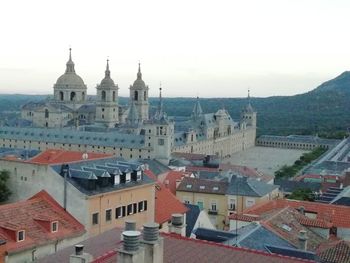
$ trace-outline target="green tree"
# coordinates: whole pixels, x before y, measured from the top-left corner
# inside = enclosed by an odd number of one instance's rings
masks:
[[[4,201],[8,200],[8,199],[11,194],[11,192],[8,187],[7,183],[10,176],[10,172],[6,170],[1,170],[0,173],[0,202],[4,202]]]
[[[292,192],[292,194],[288,196],[288,199],[300,200],[309,201],[314,201],[315,197],[314,193],[309,188],[303,189],[305,188],[299,188]]]

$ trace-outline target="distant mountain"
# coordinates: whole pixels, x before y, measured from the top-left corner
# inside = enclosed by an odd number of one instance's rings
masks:
[[[258,111],[258,134],[277,134],[281,135],[294,134],[342,134],[350,125],[350,72],[347,71],[333,79],[325,82],[310,92],[293,96],[277,96],[265,98],[251,98],[252,106]],[[205,98],[200,100],[204,112],[214,112],[223,107],[228,110],[234,119],[239,119],[240,111],[247,102],[246,98]],[[15,111],[19,112],[21,106],[30,101],[36,101],[44,99],[48,97],[47,95],[33,96],[35,95],[0,95],[0,112],[9,111]],[[164,105],[165,109],[169,115],[189,116],[191,113],[196,100],[195,98],[164,98]],[[156,107],[159,98],[150,98],[151,107]],[[129,99],[122,96],[119,100],[121,104],[126,105]]]

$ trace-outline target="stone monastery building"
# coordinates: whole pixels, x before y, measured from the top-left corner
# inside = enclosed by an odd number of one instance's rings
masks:
[[[234,152],[241,151],[255,144],[257,115],[250,103],[249,96],[247,105],[242,109],[240,121],[235,122],[225,109],[220,109],[215,113],[203,113],[199,100],[195,104],[191,116],[184,120],[176,121],[176,115],[172,120],[164,113],[160,87],[159,105],[154,116],[149,115],[149,106],[148,87],[142,78],[141,68],[139,63],[136,81],[129,88],[130,92],[129,105],[125,110],[118,103],[118,86],[111,77],[108,59],[104,77],[101,82],[96,88],[97,92],[95,101],[87,99],[87,88],[82,78],[76,73],[70,50],[65,73],[59,77],[54,85],[54,98],[39,102],[30,102],[22,107],[21,116],[27,127],[14,127],[6,126],[0,127],[0,143],[3,147],[33,149],[43,150],[50,149],[59,149],[108,153],[114,154],[127,160],[143,158],[156,159],[167,162],[172,152],[197,153],[215,155],[222,157],[228,156]]]

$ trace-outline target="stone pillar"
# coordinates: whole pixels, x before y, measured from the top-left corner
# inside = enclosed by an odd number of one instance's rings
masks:
[[[159,224],[157,223],[148,223],[143,225],[143,238],[142,242],[145,250],[145,262],[150,263],[163,263],[164,253],[164,239],[161,237],[159,237]]]

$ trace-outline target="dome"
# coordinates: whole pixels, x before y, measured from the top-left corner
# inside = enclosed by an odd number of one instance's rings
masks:
[[[242,110],[246,113],[254,113],[254,109],[252,107],[250,103],[249,102],[247,106],[246,104],[246,107]]]
[[[134,82],[132,86],[133,89],[145,89],[146,87],[145,83],[142,79],[142,75],[140,66],[140,62],[139,64],[138,72],[137,74],[137,78]]]
[[[66,64],[66,69],[65,73],[58,78],[55,85],[54,86],[55,89],[82,89],[86,90],[86,86],[83,81],[82,78],[75,73],[74,64],[71,57],[71,48],[69,51],[69,59],[67,63]]]
[[[81,77],[74,73],[66,73],[64,74],[58,78],[54,87],[56,88],[69,89],[86,89],[86,84],[85,86],[84,82]]]
[[[105,74],[104,80],[103,78],[102,80],[99,87],[97,88],[114,88],[116,87],[114,82],[112,78],[110,76],[109,64],[109,60],[107,60],[107,64]]]

